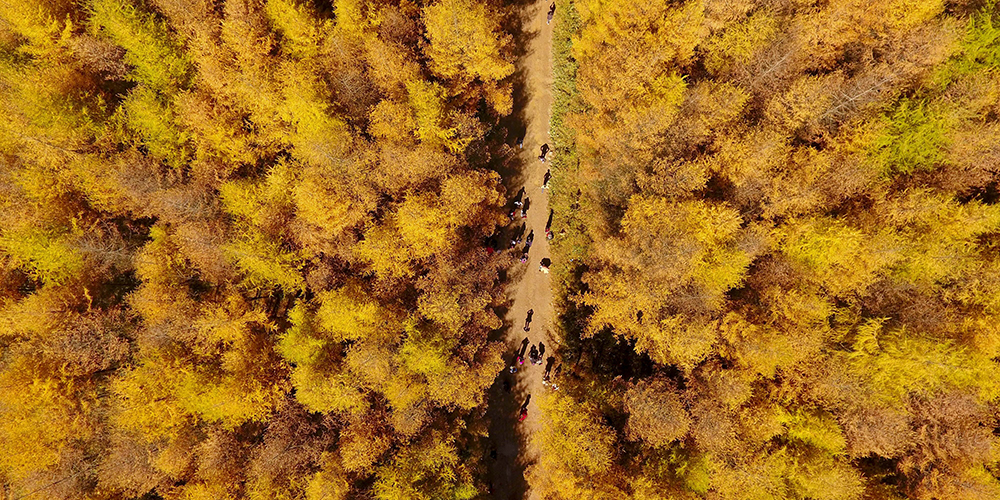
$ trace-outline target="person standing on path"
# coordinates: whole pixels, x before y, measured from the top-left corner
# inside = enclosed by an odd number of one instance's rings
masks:
[[[547,143],[541,146],[540,151],[541,149],[541,155],[540,153],[539,159],[543,164],[546,160],[546,156],[550,148],[549,147]]]
[[[547,16],[547,25],[550,24],[554,17],[554,15],[556,8],[556,4],[553,2],[550,6]]]
[[[551,260],[548,258],[543,258],[540,263],[539,270],[539,271],[543,272],[547,274],[549,273],[549,267],[551,264]]]
[[[532,319],[533,313],[533,309],[529,309],[526,315],[526,318],[524,328],[523,328],[525,332],[528,332],[530,328],[530,324]]]

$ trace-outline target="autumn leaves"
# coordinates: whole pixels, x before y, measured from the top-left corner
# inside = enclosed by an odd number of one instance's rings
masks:
[[[560,270],[567,290],[563,316],[567,341],[580,359],[575,377],[550,411],[560,420],[544,428],[540,440],[550,452],[531,473],[552,497],[721,498],[993,498],[1000,490],[992,461],[976,443],[994,443],[997,376],[994,341],[999,317],[993,302],[996,239],[1000,227],[994,190],[996,151],[973,137],[996,143],[998,12],[996,4],[847,1],[769,5],[758,2],[631,3],[578,1],[565,10],[562,55],[557,142],[553,204],[566,236],[555,240],[560,262],[578,262]]]
[[[511,109],[512,48],[503,6],[469,0],[447,0],[419,5],[338,0],[331,4],[285,0],[187,0],[52,2],[20,0],[0,5],[0,98],[2,117],[0,184],[0,379],[0,483],[17,497],[36,490],[52,497],[287,498],[343,498],[352,491],[382,498],[471,498],[485,489],[477,461],[467,459],[485,439],[474,417],[502,363],[499,345],[486,337],[503,324],[492,311],[502,294],[496,272],[506,262],[486,255],[480,245],[502,220],[503,188],[485,162],[505,151],[486,131]]]

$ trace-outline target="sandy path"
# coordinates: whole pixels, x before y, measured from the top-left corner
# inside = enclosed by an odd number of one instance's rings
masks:
[[[512,354],[527,336],[531,345],[545,344],[545,358],[555,354],[556,346],[547,333],[550,325],[554,322],[549,274],[538,270],[541,259],[549,257],[549,246],[545,236],[545,228],[549,215],[547,192],[541,188],[544,175],[550,164],[538,161],[541,144],[551,144],[549,125],[551,111],[552,59],[551,49],[552,25],[546,25],[546,15],[552,0],[537,0],[526,8],[524,31],[528,44],[526,54],[518,62],[518,69],[523,76],[525,101],[520,112],[527,127],[521,153],[524,196],[530,200],[526,221],[516,220],[515,225],[526,222],[525,235],[534,230],[534,239],[527,264],[515,264],[509,271],[508,292],[509,308],[505,321],[507,327],[506,340]],[[529,436],[540,427],[541,415],[535,399],[529,403],[527,420],[518,423],[519,409],[529,394],[534,398],[547,388],[541,383],[545,365],[531,366],[526,352],[524,363],[514,375],[505,370],[491,389],[489,413],[491,420],[490,434],[498,455],[491,465],[494,498],[499,500],[541,498],[529,489],[523,477],[524,468],[535,461],[538,453],[531,445]],[[523,330],[526,314],[530,308],[534,312],[529,333]],[[504,388],[505,378],[510,390]]]

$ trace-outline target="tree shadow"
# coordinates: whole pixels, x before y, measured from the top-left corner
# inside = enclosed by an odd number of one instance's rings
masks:
[[[528,486],[524,474],[527,464],[523,462],[522,451],[527,447],[523,437],[518,431],[519,417],[523,404],[530,396],[520,377],[527,365],[515,365],[518,371],[511,374],[510,367],[515,361],[521,345],[511,345],[504,356],[505,366],[488,391],[489,399],[486,415],[489,420],[489,432],[492,448],[496,453],[490,457],[490,496],[495,499],[520,499],[524,497]]]
[[[491,340],[509,339],[504,358],[505,366],[488,391],[486,417],[489,422],[489,433],[492,449],[496,451],[490,455],[490,497],[503,500],[524,498],[528,488],[524,470],[529,466],[522,455],[526,448],[525,437],[518,431],[520,410],[528,395],[524,371],[529,365],[522,352],[523,363],[515,374],[510,372],[511,362],[516,363],[516,355],[527,347],[521,344],[521,325],[516,319],[512,322],[505,319],[503,326],[491,334]],[[530,16],[545,15],[544,11],[537,11],[532,0],[515,0],[505,3],[508,14],[502,22],[504,31],[512,36],[511,46],[519,64],[511,78],[513,106],[510,114],[499,119],[487,138],[487,146],[491,152],[488,167],[500,174],[509,199],[505,210],[510,211],[513,206],[513,200],[526,181],[527,163],[535,155],[523,153],[522,144],[531,142],[532,138],[526,137],[529,120],[527,109],[532,96],[527,89],[527,74],[520,63],[527,54],[533,38],[539,34],[524,29]],[[500,279],[509,286],[517,286],[526,272],[532,272],[532,263],[523,264],[515,260]],[[508,248],[511,240],[523,235],[519,206],[514,221],[498,231],[507,237],[501,248]],[[509,299],[495,307],[496,315],[506,318],[513,301]],[[521,249],[516,245],[510,252],[520,255]]]
[[[525,167],[522,152],[522,145],[527,139],[528,121],[527,110],[531,95],[527,89],[526,81],[527,77],[524,68],[518,65],[509,80],[512,85],[512,113],[498,119],[489,140],[491,150],[497,153],[492,156],[489,167],[501,175],[502,182],[508,193],[513,193],[526,182]],[[544,11],[535,12],[532,0],[516,0],[504,2],[510,13],[502,22],[503,31],[511,36],[512,55],[520,62],[527,55],[531,40],[540,33],[523,29],[532,15],[545,15]],[[527,157],[533,158],[534,154]]]

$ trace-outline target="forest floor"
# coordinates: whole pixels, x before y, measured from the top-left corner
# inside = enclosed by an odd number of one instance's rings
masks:
[[[519,150],[521,170],[513,173],[505,182],[513,195],[523,186],[525,198],[530,201],[526,220],[516,218],[510,227],[519,227],[521,222],[526,222],[525,236],[534,230],[534,241],[530,248],[528,263],[515,263],[508,273],[507,291],[508,305],[504,336],[508,349],[505,359],[508,364],[490,390],[490,403],[487,411],[490,419],[490,436],[497,456],[491,463],[492,499],[503,500],[541,498],[530,490],[524,476],[525,468],[535,462],[539,452],[532,446],[531,436],[539,429],[544,416],[539,412],[536,402],[529,402],[527,418],[519,423],[520,409],[528,397],[538,397],[543,390],[550,390],[541,383],[546,365],[532,366],[527,353],[532,345],[545,344],[544,360],[556,353],[555,337],[547,334],[554,323],[550,275],[539,271],[540,260],[550,257],[545,231],[549,219],[548,192],[542,189],[543,179],[550,163],[539,161],[540,146],[551,143],[549,132],[552,97],[552,25],[545,23],[551,0],[537,0],[525,6],[522,38],[525,43],[524,52],[517,65],[521,88],[514,88],[515,108],[512,116],[519,119],[524,134],[523,149]],[[514,353],[519,350],[526,336],[530,343],[524,354],[524,362],[513,375],[509,368]],[[523,331],[527,310],[534,310],[529,332]]]

